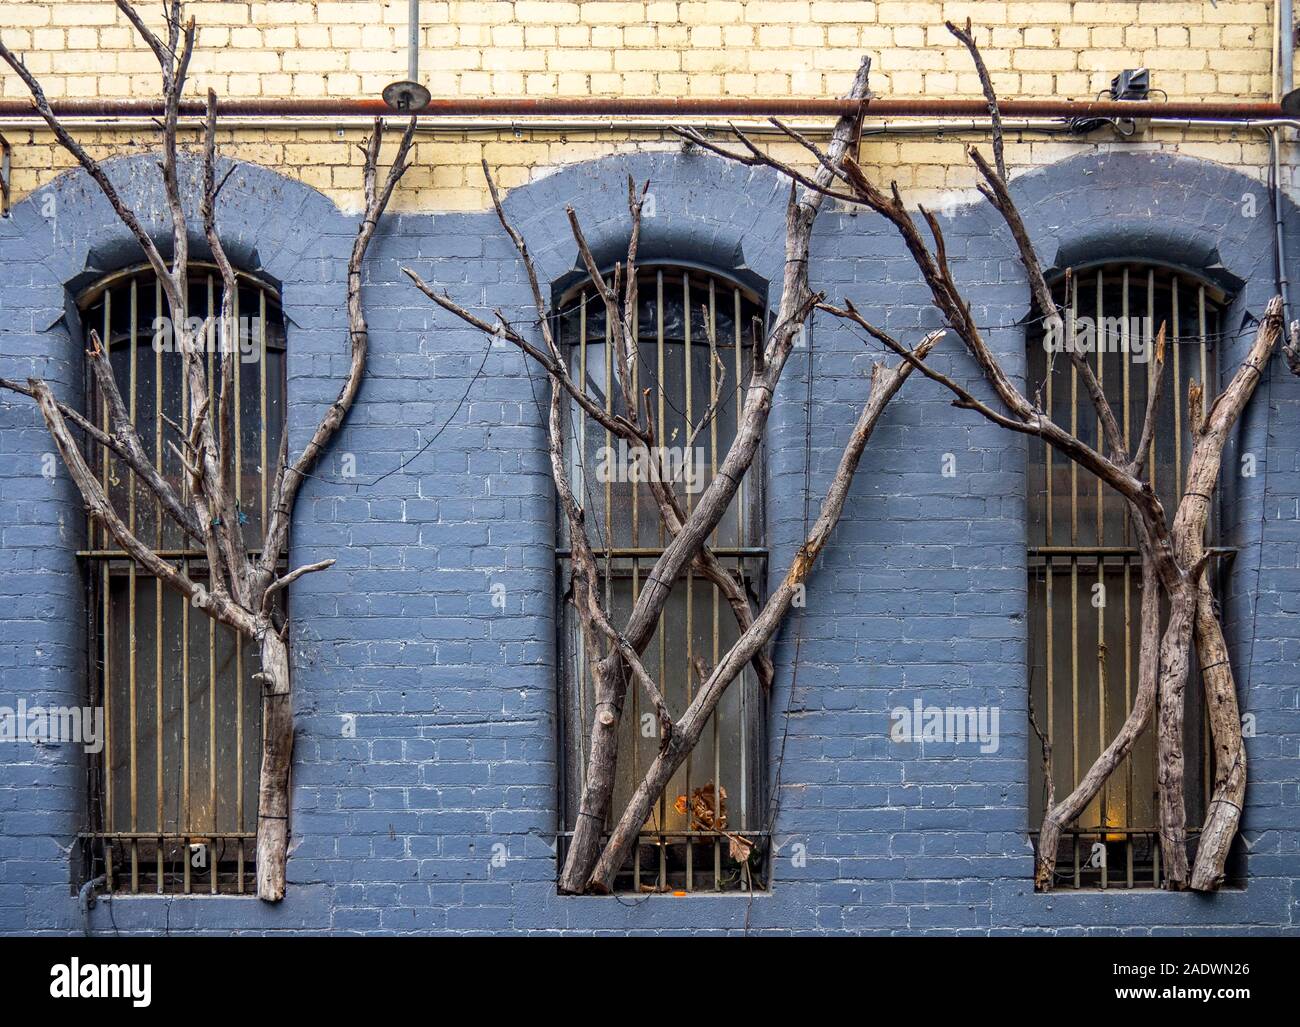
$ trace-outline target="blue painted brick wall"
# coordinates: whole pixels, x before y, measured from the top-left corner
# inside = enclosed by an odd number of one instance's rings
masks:
[[[495,306],[529,320],[527,282],[493,215],[393,215],[381,226],[364,273],[372,339],[369,374],[350,419],[299,500],[291,563],[336,557],[336,567],[295,584],[292,595],[297,731],[288,898],[276,908],[243,898],[117,898],[92,912],[93,929],[127,932],[900,932],[917,933],[1291,931],[1300,920],[1300,744],[1294,619],[1300,605],[1300,462],[1292,431],[1300,415],[1300,382],[1274,361],[1224,465],[1231,472],[1250,451],[1268,472],[1224,479],[1228,543],[1239,547],[1224,602],[1244,708],[1257,715],[1246,820],[1248,887],[1219,894],[1033,894],[1027,805],[1025,441],[951,406],[940,387],[913,377],[873,436],[834,540],[777,644],[770,759],[781,775],[772,893],[622,902],[555,895],[556,778],[554,515],[539,404],[546,390],[511,347],[489,343],[432,307],[399,273],[406,265],[487,317]],[[1244,218],[1239,200],[1250,191],[1267,213],[1263,187],[1211,163],[1139,153],[1078,158],[1020,177],[1014,187],[1045,259],[1142,254],[1199,269],[1219,264],[1247,283],[1227,316],[1233,329],[1272,295],[1270,217]],[[576,266],[563,208],[575,205],[597,253],[614,256],[623,244],[625,174],[651,180],[657,203],[641,246],[644,259],[683,257],[780,283],[785,189],[775,178],[692,153],[613,158],[567,169],[511,193],[506,204],[551,280]],[[81,704],[84,686],[84,591],[75,557],[83,516],[66,474],[42,478],[39,458],[52,448],[30,402],[0,396],[0,699]],[[221,225],[237,261],[280,282],[288,326],[290,447],[300,450],[346,370],[344,273],[355,220],[303,185],[242,164],[223,191]],[[81,394],[80,336],[62,320],[72,289],[133,260],[130,239],[84,176],[69,174],[23,202],[0,225],[0,375],[46,377],[69,402]],[[788,366],[767,434],[768,530],[775,573],[787,567],[864,398],[873,352],[842,325],[821,317]],[[67,854],[83,816],[83,766],[75,746],[0,746],[0,933],[80,931]],[[897,236],[874,215],[828,209],[816,225],[812,283],[912,342],[939,321]],[[959,207],[944,219],[949,254],[980,323],[1012,374],[1023,375],[1027,292],[1006,231],[983,204]],[[895,745],[888,740],[889,710],[918,698],[930,704],[1000,707],[1001,747]],[[142,157],[113,162],[112,176],[138,210],[159,210],[156,170]],[[950,337],[931,360],[981,393],[973,366]],[[356,478],[341,477],[343,454],[356,455]]]

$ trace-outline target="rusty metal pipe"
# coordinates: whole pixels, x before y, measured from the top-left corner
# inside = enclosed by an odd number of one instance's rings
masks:
[[[518,118],[551,116],[742,117],[836,117],[859,112],[868,117],[951,118],[988,118],[986,101],[974,99],[874,99],[863,105],[829,98],[744,98],[495,97],[489,98],[434,98],[419,115],[421,121],[446,117],[495,117]],[[1284,117],[1278,102],[1136,101],[1076,101],[1056,99],[1008,99],[998,105],[1003,117],[1064,118],[1086,117],[1155,118],[1195,121],[1212,120],[1233,122]],[[331,118],[357,116],[395,116],[395,112],[380,99],[223,99],[220,110],[226,117],[245,118],[293,116]],[[50,102],[55,114],[64,117],[160,117],[164,113],[161,100],[127,99],[63,99]],[[31,101],[16,99],[0,100],[0,118],[36,117]],[[193,100],[181,103],[183,116],[200,117],[205,113],[203,103]]]

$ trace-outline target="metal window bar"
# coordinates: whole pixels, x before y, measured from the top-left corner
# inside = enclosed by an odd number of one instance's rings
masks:
[[[256,648],[188,606],[182,597],[136,566],[104,528],[91,525],[84,551],[89,593],[91,703],[105,708],[105,744],[89,761],[89,825],[80,835],[86,878],[106,877],[106,890],[145,893],[250,893],[253,889],[255,824],[247,816],[255,805],[261,734],[259,692],[244,681],[259,668]],[[168,335],[169,316],[160,284],[148,267],[134,267],[105,278],[78,299],[84,324],[98,328],[132,419],[160,471],[182,492],[189,487],[179,461],[167,445],[170,421],[189,431],[189,396],[175,334]],[[235,487],[247,543],[255,553],[266,520],[267,457],[277,452],[284,427],[284,329],[277,295],[267,283],[240,273],[235,308],[238,348],[235,353],[234,444],[239,459]],[[197,581],[206,577],[206,556],[164,515],[156,498],[107,452],[93,448],[88,452],[114,505],[136,533]],[[212,383],[222,288],[216,269],[196,264],[189,287],[189,312],[207,320],[209,379]],[[95,383],[87,380],[87,408],[107,427],[107,403]],[[241,319],[239,311],[257,310],[256,318]]]
[[[745,352],[751,324],[762,325],[762,299],[739,283],[690,267],[642,266],[632,326],[638,349],[630,370],[635,392],[652,389],[650,408],[660,446],[667,446],[677,492],[688,512],[717,469],[740,424],[748,360]],[[630,858],[615,879],[615,890],[634,893],[744,890],[766,888],[766,847],[758,830],[765,707],[755,679],[748,670],[728,691],[697,747],[657,801]],[[616,623],[627,617],[646,576],[668,541],[642,472],[647,465],[603,429],[591,429],[575,404],[569,409],[568,443],[570,471],[578,497],[590,512],[588,526],[602,573],[603,599]],[[713,665],[737,637],[734,619],[715,586],[688,569],[682,576],[643,657],[671,707],[680,712],[695,693],[693,658],[701,655]],[[561,296],[554,316],[560,345],[567,347],[586,391],[609,411],[623,412],[603,304],[588,281]],[[579,625],[567,604],[562,615],[564,814],[559,855],[562,863],[585,773],[592,702]],[[761,594],[767,561],[756,504],[761,497],[761,479],[748,478],[711,539],[715,552],[753,597]],[[658,724],[634,687],[629,689],[620,731],[620,764],[610,823],[617,819],[658,746]],[[728,832],[756,842],[753,857],[742,863],[730,857]],[[568,592],[570,550],[564,537],[556,551],[562,596]],[[717,403],[717,413],[687,452],[684,445],[703,414]]]
[[[1053,750],[1053,775],[1057,797],[1070,793],[1131,710],[1137,678],[1141,564],[1122,497],[1098,481],[1081,480],[1077,464],[1057,458],[1048,446],[1035,444],[1029,457],[1029,554],[1031,698]],[[1151,383],[1151,355],[1161,322],[1166,325],[1168,346],[1164,387],[1149,459],[1150,480],[1171,513],[1181,495],[1192,444],[1186,406],[1189,381],[1208,382],[1207,397],[1217,391],[1215,356],[1224,295],[1211,285],[1174,270],[1136,261],[1080,269],[1055,285],[1055,297],[1066,316],[1066,336],[1083,347],[1130,443],[1140,428]],[[1081,889],[1159,887],[1161,879],[1153,733],[1149,729],[1079,818],[1062,833],[1056,885]],[[1028,341],[1030,391],[1041,390],[1051,417],[1100,448],[1100,425],[1070,357],[1039,328]],[[1187,690],[1188,822],[1203,820],[1213,774],[1205,713],[1194,675]],[[1046,773],[1039,747],[1030,747],[1031,828],[1042,822]],[[1216,509],[1207,530],[1207,544],[1214,546],[1220,525]]]

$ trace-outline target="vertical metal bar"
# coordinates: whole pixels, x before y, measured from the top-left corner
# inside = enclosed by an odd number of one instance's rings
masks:
[[[658,394],[657,413],[657,440],[662,447],[665,437],[665,386],[664,275],[660,270],[657,274],[657,307],[656,390]],[[657,628],[659,662],[657,672],[657,684],[661,695],[664,691],[664,678],[667,656],[665,622],[662,614]],[[660,855],[660,888],[666,885],[666,853],[663,840],[661,836]],[[659,795],[660,820],[661,830],[667,823],[666,790]],[[661,519],[658,528],[658,540],[661,547],[665,544],[664,527]],[[689,828],[690,819],[688,794],[688,806],[687,823]],[[689,318],[689,310],[685,313]]]
[[[233,408],[234,412],[232,465],[234,476],[235,494],[237,511],[242,512],[242,484],[243,480],[241,374],[242,338],[240,327],[239,289],[236,281],[232,303],[233,324],[226,327],[229,336],[225,358],[233,361]],[[236,523],[234,530],[242,532],[242,527]]]
[[[1078,462],[1070,461],[1070,545],[1078,546]],[[1070,369],[1070,416],[1071,434],[1077,437],[1078,433],[1078,369],[1071,360]],[[1070,313],[1071,325],[1070,339],[1075,337],[1074,327],[1077,326],[1078,310],[1078,277],[1071,277]]]
[[[1044,439],[1046,507],[1045,544],[1051,546],[1056,544],[1054,529],[1054,448]],[[1054,398],[1054,382],[1055,376],[1054,353],[1049,352],[1045,354],[1046,380],[1045,384],[1047,409],[1050,415],[1055,417]],[[1066,344],[1073,345],[1073,340],[1067,336]],[[1069,330],[1073,332],[1073,323]]]
[[[1049,748],[1054,743],[1055,691],[1054,668],[1055,663],[1054,630],[1054,593],[1053,560],[1052,555],[1046,555],[1045,560],[1045,584],[1046,658],[1046,679],[1045,694],[1047,707],[1045,732]],[[1043,771],[1045,776],[1052,771],[1044,762]]]
[[[1080,773],[1079,743],[1080,739],[1079,674],[1079,623],[1078,590],[1079,567],[1077,554],[1070,556],[1071,615],[1071,705],[1072,767],[1071,790],[1078,785]],[[1072,546],[1078,546],[1079,522],[1078,481],[1078,463],[1070,461],[1070,537]],[[1070,368],[1070,416],[1071,434],[1078,436],[1078,371],[1072,360]],[[1077,325],[1078,309],[1078,276],[1071,276],[1071,325]],[[1076,863],[1078,839],[1076,835],[1075,842]]]
[[[268,435],[269,431],[267,377],[267,303],[265,290],[259,288],[259,352],[260,444],[259,462],[260,472],[260,500],[261,520],[259,535],[265,535],[267,523],[268,482],[271,472],[268,466]]]
[[[692,428],[693,406],[691,339],[692,316],[689,272],[683,272],[682,279],[683,301],[683,362],[685,405],[683,441],[689,440]],[[688,566],[686,577],[686,650],[685,681],[688,706],[693,696],[691,674],[694,652],[694,631],[693,574],[692,566]],[[688,833],[686,843],[686,891],[694,891],[694,839]],[[685,766],[685,792],[688,804],[686,827],[689,833],[692,826],[692,816],[690,811],[691,781],[693,766],[693,753],[688,755]],[[661,397],[667,391],[661,371],[660,379]],[[659,440],[662,447],[667,440],[661,433]],[[715,778],[715,807],[717,804],[717,783]],[[675,492],[675,482],[666,486]],[[686,501],[690,504],[690,493]],[[716,712],[714,718],[716,730]]]
[[[163,609],[164,599],[162,579],[155,577],[155,777],[156,805],[155,824],[158,835],[156,846],[156,890],[161,895],[165,890],[165,879],[162,836],[166,829],[165,819],[164,758],[163,738],[165,733],[163,667]],[[162,347],[155,346],[154,385],[155,468],[161,475],[163,468],[163,406],[164,400]],[[160,498],[154,500],[155,538],[159,550],[164,546],[163,518]],[[155,276],[154,318],[161,312],[161,280]]]
[[[217,829],[216,741],[217,672],[216,647],[218,628],[216,620],[208,619],[208,747],[207,751],[209,819],[212,836],[208,840],[208,861],[211,893],[216,894],[216,858],[215,835]],[[215,346],[208,345],[208,387],[210,396],[220,395],[220,404],[224,406],[231,398],[224,394],[224,378],[222,382],[222,390],[218,394],[215,366]],[[209,273],[207,277],[207,323],[210,331],[216,315],[216,302],[213,276]],[[218,403],[214,401],[209,407],[209,417],[215,427],[219,419],[216,410]],[[208,567],[210,584],[217,569]]]
[[[128,624],[129,646],[128,681],[128,717],[130,796],[130,820],[133,836],[130,842],[131,890],[133,894],[139,892],[139,861],[138,838],[134,837],[139,828],[137,699],[138,641],[137,618],[137,565],[132,559],[128,564]],[[138,278],[132,277],[129,288],[128,409],[130,421],[135,427],[137,418],[138,377],[137,338],[138,306]],[[134,472],[127,470],[125,477],[128,493],[128,528],[134,535],[136,528],[136,502]]]
[[[111,363],[111,312],[113,291],[111,287],[104,292],[102,336],[102,345]],[[106,495],[110,495],[109,484],[112,474],[112,452],[103,448],[103,488]],[[106,433],[109,429],[108,398],[100,393],[102,426]],[[111,549],[113,545],[107,525],[100,524],[100,542],[103,549]]]
[[[1147,309],[1148,353],[1153,353],[1157,331],[1155,323],[1155,268],[1148,268],[1147,277]],[[1154,431],[1149,445],[1148,462],[1148,474],[1152,490],[1156,488],[1157,481],[1156,450],[1156,434]],[[1154,385],[1154,360],[1147,361],[1148,386],[1148,397]]]
[[[1107,600],[1104,556],[1099,552],[1097,556],[1096,577],[1100,601],[1096,606],[1097,624],[1098,755],[1105,751],[1107,740],[1106,717],[1107,703],[1106,689],[1109,685],[1109,678],[1106,673],[1105,608]],[[1104,338],[1106,322],[1104,307],[1104,272],[1099,269],[1096,278],[1096,335],[1097,377],[1104,394],[1105,355],[1110,342]],[[1098,547],[1105,546],[1104,501],[1104,487],[1099,477],[1096,484],[1095,542]],[[1108,827],[1108,807],[1109,777],[1098,792],[1100,823]],[[1096,445],[1100,450],[1104,447],[1103,428],[1099,415],[1096,419]],[[1103,868],[1103,888],[1105,885],[1105,872]],[[1105,845],[1106,839],[1104,835],[1101,842]]]
[[[1177,275],[1171,275],[1171,302],[1173,378],[1172,389],[1174,424],[1173,428],[1174,454],[1175,497],[1181,497],[1183,488],[1182,445],[1182,406],[1185,400],[1182,384],[1180,350],[1179,289],[1179,279]]]
[[[709,348],[708,365],[709,391],[709,410],[715,410],[718,397],[716,373],[717,355],[717,314],[716,279],[709,278],[709,289],[707,335]],[[712,601],[711,642],[711,667],[719,664],[720,602],[719,590],[716,585],[709,589]],[[719,728],[719,713],[714,711],[714,762],[715,804],[720,815],[721,809],[720,789],[722,785]],[[721,853],[719,839],[715,836],[713,847],[714,864],[713,871],[714,890],[721,890]],[[711,478],[716,467],[717,421],[715,414],[710,423],[710,468]],[[739,731],[742,754],[745,742],[743,719]],[[742,696],[744,691],[744,671],[737,685]],[[744,796],[742,784],[741,802],[743,811]],[[714,537],[716,541],[717,532],[715,527]],[[741,816],[743,830],[743,812]]]
[[[102,644],[103,668],[103,701],[105,709],[105,739],[104,756],[106,813],[105,818],[106,832],[114,831],[115,811],[113,780],[114,774],[112,751],[112,640],[113,626],[111,596],[110,560],[106,559],[101,563],[103,605]],[[104,291],[104,305],[102,343],[111,362],[111,314],[112,288]],[[103,448],[103,490],[108,496],[111,471],[111,452]],[[106,433],[109,429],[107,398],[100,393],[101,423]],[[108,891],[114,888],[110,845],[106,850],[106,868]],[[101,545],[107,551],[111,545],[106,524],[100,526]]]
[[[741,830],[748,829],[747,815],[748,803],[748,761],[750,740],[748,730],[748,691],[742,671],[740,698],[740,788]],[[743,307],[740,288],[733,286],[733,331],[735,376],[734,397],[737,436],[741,424],[744,393],[742,371],[743,330],[741,320]],[[743,476],[736,493],[737,515],[737,527],[736,544],[738,548],[745,545],[743,514],[745,502],[745,481]],[[717,476],[717,448],[716,419],[712,439],[712,457],[711,476]],[[744,559],[738,557],[736,563],[737,578],[744,587]],[[716,392],[716,370],[710,369],[714,379]],[[714,334],[716,342],[716,323]]]
[[[182,698],[181,735],[182,748],[181,807],[180,827],[182,832],[183,892],[188,895],[191,891],[190,834],[191,825],[190,768],[190,752],[189,737],[190,721],[189,698],[190,658],[190,603],[181,599],[182,637]],[[182,572],[189,577],[191,570],[190,559],[182,559]]]
[[[1200,378],[1202,389],[1202,417],[1208,408],[1210,393],[1210,384],[1208,378],[1206,303],[1205,287],[1202,282],[1198,287],[1198,322]],[[1212,791],[1213,747],[1208,704],[1202,703],[1203,714],[1202,729],[1203,750],[1202,754],[1204,799],[1208,804]],[[1213,506],[1203,528],[1203,539],[1208,545],[1212,536],[1219,528]]]

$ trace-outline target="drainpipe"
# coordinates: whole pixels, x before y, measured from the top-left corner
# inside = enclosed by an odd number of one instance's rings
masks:
[[[408,82],[419,83],[419,74],[418,70],[419,60],[420,25],[419,10],[420,0],[409,0],[408,21]]]
[[[1274,212],[1277,273],[1277,287],[1283,303],[1283,324],[1290,324],[1289,279],[1287,267],[1283,214],[1282,165],[1281,150],[1285,135],[1283,127],[1275,126],[1270,130],[1270,146],[1272,189],[1272,201]],[[1280,97],[1291,93],[1294,84],[1293,65],[1295,34],[1293,0],[1276,0],[1277,26],[1276,50],[1278,77],[1276,92]]]
[[[103,886],[106,882],[106,875],[100,875],[84,883],[78,891],[78,902],[83,920],[83,932],[85,936],[91,936],[90,921],[90,910],[96,903],[94,891],[97,887]]]

